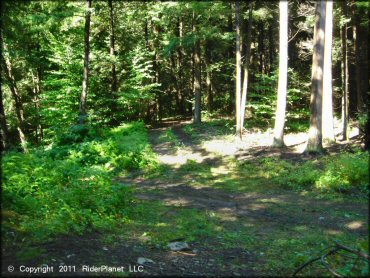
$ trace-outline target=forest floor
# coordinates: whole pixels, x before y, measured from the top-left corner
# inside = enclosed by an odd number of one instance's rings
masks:
[[[44,264],[57,266],[54,275],[58,275],[59,265],[76,266],[76,272],[61,273],[65,275],[92,275],[81,270],[81,265],[98,266],[124,266],[126,271],[112,276],[226,276],[291,275],[295,269],[313,256],[321,255],[320,250],[331,245],[333,239],[349,245],[368,240],[368,199],[356,195],[330,197],[302,190],[297,191],[275,186],[269,179],[248,170],[241,171],[237,164],[245,162],[259,164],[261,158],[275,157],[298,165],[314,157],[301,154],[305,139],[303,135],[287,135],[288,147],[282,150],[268,147],[269,134],[261,132],[245,133],[245,141],[237,142],[228,132],[220,133],[218,128],[211,125],[204,127],[195,127],[188,122],[170,121],[149,130],[151,144],[162,165],[160,172],[148,174],[136,172],[115,179],[120,183],[133,189],[136,208],[135,216],[120,230],[109,233],[94,233],[73,237],[69,236],[35,247],[30,246],[29,251],[22,251],[22,255],[8,254],[3,262],[3,267],[15,262],[27,261],[27,265]],[[328,156],[353,147],[355,140],[350,144],[343,142],[328,147]],[[167,245],[171,242],[187,243],[188,247],[181,251],[171,251]],[[306,270],[305,274],[322,275],[326,271],[318,264]],[[133,272],[139,257],[147,259],[143,272]]]

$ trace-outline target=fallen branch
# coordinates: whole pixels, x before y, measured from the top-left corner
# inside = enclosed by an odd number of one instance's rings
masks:
[[[293,276],[295,276],[306,267],[311,264],[317,261],[321,261],[321,262],[328,271],[336,277],[343,277],[342,275],[338,273],[330,267],[326,260],[327,257],[341,250],[343,250],[350,253],[354,254],[358,257],[352,257],[344,255],[343,256],[348,258],[355,259],[356,259],[356,264],[359,259],[365,260],[369,260],[369,255],[364,253],[360,251],[355,250],[341,244],[334,240],[334,246],[331,246],[321,251],[332,248],[331,249],[331,250],[323,255],[311,259],[296,269],[294,273],[293,272]]]

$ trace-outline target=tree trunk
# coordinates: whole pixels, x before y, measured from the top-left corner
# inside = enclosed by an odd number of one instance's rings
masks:
[[[331,0],[326,1],[325,34],[324,58],[323,87],[323,96],[322,127],[323,141],[330,142],[335,141],[334,126],[333,114],[332,91],[332,48],[333,40],[332,42],[333,19],[333,1]]]
[[[25,130],[24,111],[23,104],[19,93],[18,90],[16,82],[12,73],[12,65],[10,59],[5,55],[4,54],[2,58],[4,65],[5,63],[5,71],[6,77],[8,80],[9,86],[15,105],[15,107],[18,123],[17,129],[19,134],[19,138],[23,149],[26,153],[28,151],[27,148],[27,140],[25,134]],[[7,47],[3,41],[3,46],[4,52],[7,52]]]
[[[343,24],[343,25],[341,29],[342,47],[342,63],[343,83],[342,106],[342,114],[343,132],[343,136],[342,140],[348,140],[348,85],[348,63],[347,40],[347,24]],[[342,8],[344,17],[348,16],[347,15],[347,9],[346,5],[347,5],[346,1],[342,1]]]
[[[242,137],[242,130],[240,120],[241,119],[240,114],[241,92],[241,75],[242,71],[241,56],[241,43],[240,20],[239,1],[236,1],[235,5],[236,25],[236,84],[235,99],[235,103],[236,111],[235,109],[236,125],[236,136],[239,136],[240,140]]]
[[[2,146],[4,150],[7,150],[9,148],[10,144],[9,139],[9,135],[6,121],[6,117],[3,104],[3,91],[1,85],[0,87],[0,99],[1,97],[0,104],[0,121],[2,133],[1,139],[2,141]],[[2,71],[1,73],[0,75],[2,75]],[[2,80],[1,81],[2,83]]]
[[[279,12],[280,20],[279,18],[280,25],[279,38],[279,72],[278,87],[277,106],[276,111],[274,133],[273,146],[280,147],[284,147],[284,136],[285,118],[286,108],[287,86],[288,55],[288,1],[279,1]]]
[[[183,27],[183,17],[181,16],[179,17],[178,18],[178,24],[177,29],[178,27],[178,32],[179,46],[177,50],[177,71],[178,75],[177,80],[178,85],[179,109],[180,114],[183,115],[185,114],[185,90],[183,90],[183,82],[182,78],[183,72],[183,51],[182,47]]]
[[[235,104],[234,106],[233,100],[235,100],[235,94],[233,88],[233,82],[227,82],[226,87],[226,89],[229,94],[229,100],[227,109],[230,114],[233,112],[234,108]],[[230,33],[234,32],[233,31],[232,13],[229,13],[227,23],[227,31]],[[233,60],[233,47],[231,44],[227,51],[228,63],[232,58]],[[232,3],[230,3],[230,10],[232,10]]]
[[[316,2],[316,14],[313,43],[312,76],[311,83],[310,120],[310,126],[308,136],[308,140],[305,152],[309,153],[314,152],[314,153],[323,151],[322,142],[322,101],[323,79],[324,54],[325,32],[325,22],[326,6],[325,1],[321,0],[321,1]]]
[[[112,0],[109,0],[108,2],[109,6],[109,10],[110,20],[109,24],[110,38],[110,54],[113,59],[115,56],[115,43],[114,26],[114,22],[113,17],[114,19],[113,7]],[[111,88],[113,93],[116,93],[117,91],[117,79],[115,62],[113,62],[111,66],[112,77],[112,81]]]
[[[252,14],[253,2],[249,2],[249,11],[246,41],[245,59],[243,65],[244,76],[243,83],[242,93],[240,107],[240,137],[242,140],[242,134],[244,126],[245,111],[246,107],[247,95],[249,74],[250,52],[251,41],[252,19]]]
[[[258,42],[259,60],[259,71],[261,74],[264,73],[265,66],[264,65],[264,28],[264,24],[262,20],[260,23],[259,21],[259,31]]]
[[[84,124],[86,123],[87,113],[86,107],[88,87],[89,69],[89,64],[90,44],[89,40],[90,30],[91,6],[91,0],[87,0],[86,3],[86,13],[85,20],[84,43],[84,67],[83,74],[82,91],[80,99],[80,105],[78,123],[80,124]]]
[[[206,74],[206,80],[207,100],[207,108],[209,112],[212,112],[213,110],[213,88],[212,84],[211,61],[211,54],[210,52],[212,48],[211,44],[208,40],[205,45],[205,60]]]
[[[199,38],[197,38],[195,43],[194,60],[194,95],[195,99],[194,106],[194,123],[198,123],[197,124],[201,123],[201,73],[200,52],[200,42]],[[193,34],[196,34],[197,30],[197,22],[194,22],[193,28]],[[193,11],[193,17],[195,21],[195,14]]]

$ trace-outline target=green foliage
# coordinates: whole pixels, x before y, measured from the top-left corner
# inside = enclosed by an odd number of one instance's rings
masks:
[[[369,162],[367,153],[360,152],[358,153],[345,153],[331,157],[323,157],[316,160],[308,161],[301,164],[296,164],[276,158],[264,158],[259,160],[258,164],[245,162],[242,166],[242,172],[252,171],[256,176],[256,178],[264,178],[269,179],[278,185],[299,190],[307,189],[316,190],[329,193],[336,192],[360,191],[361,192],[368,193],[369,167]]]
[[[353,154],[342,154],[338,156],[335,160],[330,160],[326,166],[324,171],[314,185],[319,189],[325,191],[329,191],[333,190],[335,191],[346,192],[352,189],[357,189],[364,192],[368,193],[369,171],[369,160],[367,152]]]
[[[77,143],[80,138],[72,145],[63,145],[55,146],[47,150],[33,149],[28,154],[10,153],[3,157],[3,189],[2,210],[13,216],[4,219],[5,230],[10,229],[25,235],[32,235],[35,240],[42,240],[59,234],[82,233],[87,230],[98,229],[109,229],[122,223],[128,219],[128,209],[132,201],[130,189],[112,181],[113,175],[124,169],[142,169],[154,167],[155,161],[150,149],[146,131],[142,122],[133,122],[113,129],[102,132],[102,136],[88,140],[86,136],[84,141]],[[80,127],[71,127],[72,134],[88,134],[85,129]]]

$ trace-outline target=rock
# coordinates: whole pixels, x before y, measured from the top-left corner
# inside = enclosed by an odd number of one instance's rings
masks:
[[[106,247],[101,248],[106,251],[108,251],[108,248]]]
[[[143,265],[147,263],[154,263],[154,261],[150,259],[142,257],[140,257],[137,259],[137,263],[141,265]]]
[[[167,245],[167,247],[168,247],[173,251],[179,251],[186,250],[190,250],[189,245],[185,242],[172,242]]]
[[[326,218],[324,217],[319,217],[319,220],[322,221]]]
[[[76,255],[74,254],[70,254],[66,256],[67,258],[68,259]]]
[[[195,254],[196,254],[200,251],[198,249],[194,249],[191,251]]]

